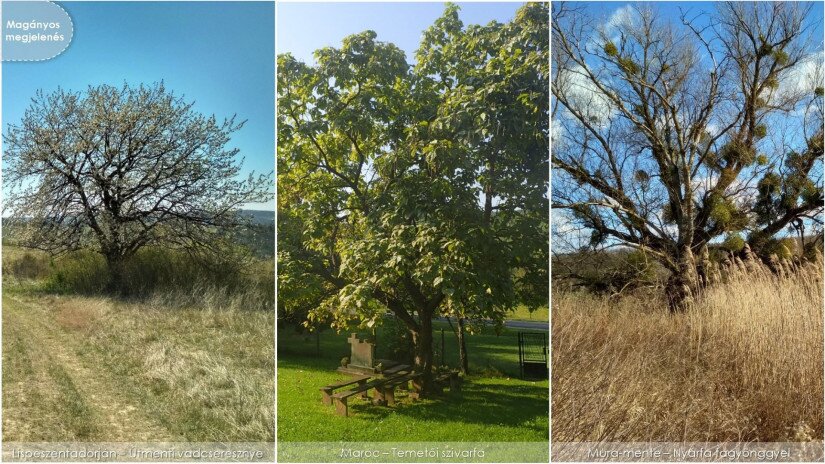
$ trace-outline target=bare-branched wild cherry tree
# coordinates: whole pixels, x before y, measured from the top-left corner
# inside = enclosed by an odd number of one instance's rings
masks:
[[[777,251],[777,235],[791,225],[820,224],[822,208],[823,104],[821,40],[811,35],[810,4],[786,2],[766,3],[734,3],[719,3],[713,11],[682,10],[679,19],[669,19],[650,6],[627,6],[602,23],[584,7],[555,3],[552,20],[553,205],[566,225],[590,231],[589,246],[628,246],[643,251],[672,273],[666,289],[673,308],[678,308],[702,289],[695,257],[709,242],[726,240],[741,247],[746,243],[763,258]]]
[[[20,224],[22,245],[57,254],[83,248],[95,249],[105,257],[110,268],[112,288],[117,288],[122,277],[122,265],[143,246],[160,245],[206,251],[215,245],[217,237],[247,224],[238,211],[245,203],[268,201],[271,188],[270,176],[252,174],[246,179],[238,179],[242,162],[236,149],[227,148],[232,133],[243,126],[232,118],[219,123],[214,116],[206,117],[193,110],[193,105],[157,84],[152,86],[90,87],[84,92],[57,91],[37,94],[19,124],[9,126],[4,139],[5,210]]]

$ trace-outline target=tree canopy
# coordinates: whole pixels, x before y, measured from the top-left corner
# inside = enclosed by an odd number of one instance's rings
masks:
[[[214,116],[206,117],[193,110],[193,106],[166,89],[163,84],[136,87],[90,86],[85,92],[74,92],[60,89],[51,93],[38,92],[19,124],[10,125],[5,136],[5,209],[23,224],[22,244],[56,254],[82,248],[94,248],[106,257],[116,281],[119,265],[142,247],[155,244],[197,250],[213,249],[224,233],[247,225],[247,219],[236,213],[245,203],[267,201],[272,190],[270,176],[250,174],[246,179],[239,178],[242,162],[237,149],[228,148],[231,134],[243,126],[232,118],[219,122]]]
[[[604,23],[580,5],[555,4],[553,14],[553,198],[559,243],[576,231],[587,231],[589,246],[631,246],[660,261],[672,274],[669,291],[676,304],[700,290],[694,256],[711,242],[746,243],[765,258],[776,250],[776,235],[790,226],[820,228],[823,199],[822,168],[823,138],[822,45],[812,34],[811,4],[782,2],[760,3],[718,3],[710,13],[691,8],[670,19],[649,5],[625,7]]]
[[[448,5],[442,17],[426,30],[412,66],[397,46],[377,40],[375,32],[368,31],[345,38],[340,48],[325,48],[315,52],[316,65],[304,64],[288,54],[278,56],[278,143],[279,311],[306,314],[307,324],[326,323],[340,329],[358,322],[363,328],[379,323],[388,309],[407,325],[417,346],[416,365],[428,375],[431,364],[431,319],[436,315],[501,320],[506,312],[520,303],[536,306],[547,303],[549,99],[549,7],[535,2],[522,7],[511,22],[463,26],[457,6]]]

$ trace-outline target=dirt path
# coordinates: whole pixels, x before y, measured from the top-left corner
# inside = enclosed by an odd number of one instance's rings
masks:
[[[64,320],[52,299],[3,294],[3,355],[4,361],[3,384],[3,440],[8,441],[178,441],[179,439],[142,411],[138,400],[129,397],[120,386],[129,379],[119,379],[111,372],[106,370],[83,340],[82,321]],[[81,316],[83,308],[76,308]]]

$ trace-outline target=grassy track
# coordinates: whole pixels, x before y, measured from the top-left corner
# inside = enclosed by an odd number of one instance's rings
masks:
[[[323,332],[320,338],[320,355],[317,349],[315,337],[298,335],[287,329],[278,332],[278,441],[546,441],[548,437],[548,382],[516,379],[518,373],[516,333],[505,329],[498,337],[489,327],[482,332],[468,337],[468,349],[473,375],[465,382],[462,392],[412,403],[402,394],[400,403],[392,408],[371,405],[363,400],[350,401],[350,417],[336,416],[334,408],[322,404],[318,387],[347,378],[335,370],[341,358],[348,354],[347,334]],[[456,366],[455,340],[444,323],[445,331],[446,363]],[[379,328],[377,356],[382,357],[384,333]],[[440,341],[441,324],[436,324],[436,338]]]
[[[3,440],[12,441],[271,441],[273,437],[273,316],[260,312],[193,310],[171,310],[118,302],[104,298],[68,297],[33,294],[6,284],[3,296]]]

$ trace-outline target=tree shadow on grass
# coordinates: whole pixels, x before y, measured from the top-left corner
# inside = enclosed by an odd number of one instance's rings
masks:
[[[329,359],[306,356],[288,356],[279,358],[279,370],[284,369],[278,378],[279,387],[279,414],[286,419],[279,427],[279,438],[301,436],[303,440],[328,440],[332,437],[361,440],[367,435],[379,440],[414,440],[444,433],[459,441],[485,440],[487,428],[496,429],[494,435],[506,437],[504,441],[516,440],[545,441],[548,433],[548,391],[546,382],[531,383],[501,378],[473,377],[465,382],[461,392],[450,393],[447,389],[443,395],[438,395],[431,399],[412,401],[405,390],[396,389],[397,405],[390,407],[373,404],[368,400],[352,396],[349,401],[350,418],[336,415],[334,407],[322,404],[319,389],[322,385],[346,379],[346,375],[336,372],[334,364]],[[430,430],[410,435],[403,424],[432,424]],[[383,424],[393,430],[375,429],[376,424]],[[454,433],[463,429],[462,424],[472,426],[464,432]]]
[[[477,382],[465,381],[461,392],[450,393],[445,390],[445,394],[419,401],[411,401],[403,391],[396,395],[398,403],[392,407],[374,405],[364,400],[356,400],[350,407],[351,413],[357,414],[367,420],[381,420],[393,414],[405,416],[422,421],[449,422],[457,422],[487,425],[499,425],[529,429],[541,434],[546,434],[547,426],[540,423],[539,419],[548,417],[548,391],[546,387],[530,385],[516,385],[494,381]]]

